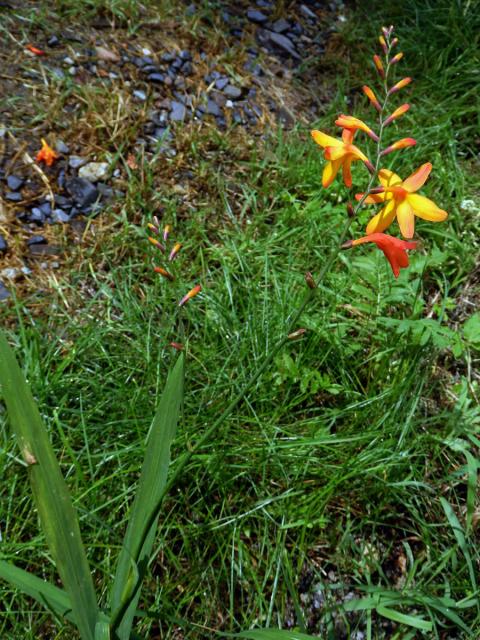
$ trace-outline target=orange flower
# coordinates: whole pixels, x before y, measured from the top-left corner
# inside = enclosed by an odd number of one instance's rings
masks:
[[[368,204],[377,203],[386,203],[381,211],[372,218],[368,224],[366,231],[368,235],[385,231],[396,217],[402,234],[406,239],[414,236],[415,215],[423,219],[435,222],[444,221],[448,216],[447,212],[439,208],[433,201],[416,193],[425,183],[432,169],[431,163],[425,163],[404,181],[396,174],[389,170],[383,168],[378,174],[382,187],[374,193],[367,196],[364,202]],[[360,200],[363,194],[357,194],[355,199]]]
[[[353,116],[349,116],[342,113],[335,122],[336,125],[353,131],[360,130],[364,131],[370,137],[375,141],[378,142],[378,137],[368,125],[361,120]]]
[[[35,55],[40,56],[46,55],[45,51],[42,50],[36,47],[31,44],[27,44],[25,48]]]
[[[41,150],[37,153],[36,158],[37,162],[44,162],[48,166],[52,166],[55,160],[59,158],[59,154],[51,148],[45,140],[41,138],[42,146]]]
[[[408,242],[392,236],[382,233],[372,233],[372,234],[353,240],[348,241],[342,245],[342,248],[347,248],[369,242],[374,242],[379,249],[383,252],[390,264],[395,278],[398,278],[401,268],[406,268],[409,264],[409,259],[406,250],[416,248],[417,242]]]
[[[322,181],[323,188],[329,187],[335,178],[340,168],[342,168],[344,183],[349,189],[352,185],[351,166],[352,161],[361,160],[368,166],[372,166],[367,157],[352,143],[355,132],[349,129],[344,129],[341,140],[332,137],[318,130],[312,130],[311,134],[315,142],[325,150],[324,156],[327,161],[323,172]]]

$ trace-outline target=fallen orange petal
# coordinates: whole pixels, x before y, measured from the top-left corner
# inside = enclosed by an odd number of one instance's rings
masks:
[[[46,52],[30,44],[27,44],[25,48],[35,55],[39,56],[43,56],[46,55]]]
[[[46,141],[42,138],[42,146],[41,150],[37,153],[36,158],[37,162],[44,162],[48,166],[52,166],[55,160],[59,158],[59,154],[50,147]]]
[[[200,293],[201,289],[202,289],[200,285],[197,285],[191,289],[180,301],[177,306],[183,306],[186,302],[194,297]]]

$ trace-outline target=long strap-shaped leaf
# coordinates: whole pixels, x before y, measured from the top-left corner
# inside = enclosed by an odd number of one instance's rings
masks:
[[[311,640],[312,636],[307,635],[299,632],[274,629],[253,629],[255,630],[244,631],[233,635],[233,637],[255,640]]]
[[[116,633],[115,637],[124,640],[129,640],[134,616],[140,593],[140,587],[150,556],[157,526],[158,514],[154,512],[158,505],[165,488],[170,461],[170,447],[175,434],[183,399],[184,365],[184,355],[181,354],[169,375],[147,438],[146,451],[139,482],[117,568],[111,596],[112,623]]]
[[[70,600],[67,593],[63,590],[14,565],[0,559],[0,578],[8,582],[39,602],[58,616],[74,622]]]
[[[93,640],[98,613],[95,592],[86,556],[82,542],[77,517],[65,482],[62,475],[46,430],[31,392],[3,333],[0,331],[0,386],[7,408],[10,421],[17,438],[23,458],[28,466],[28,472],[42,528],[62,582],[69,596],[75,622],[83,640]]]

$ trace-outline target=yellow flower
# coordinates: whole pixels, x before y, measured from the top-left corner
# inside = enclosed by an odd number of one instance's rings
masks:
[[[382,210],[371,219],[367,226],[366,232],[369,234],[382,232],[387,229],[396,217],[402,234],[406,238],[412,238],[414,234],[415,216],[434,222],[444,221],[448,216],[447,212],[439,208],[433,201],[416,193],[424,184],[432,169],[432,163],[425,163],[411,175],[403,181],[398,175],[387,169],[382,169],[379,173],[379,178],[382,186],[381,191],[367,196],[365,202],[369,204],[376,203],[386,203]],[[362,194],[356,194],[357,201],[361,199]]]
[[[352,187],[351,166],[352,161],[360,160],[365,163],[369,170],[374,169],[366,156],[352,143],[355,132],[349,129],[344,129],[341,140],[332,137],[318,130],[310,131],[315,142],[325,150],[324,156],[327,161],[322,176],[322,184],[324,188],[330,186],[337,174],[340,168],[342,168],[344,182],[347,187]]]

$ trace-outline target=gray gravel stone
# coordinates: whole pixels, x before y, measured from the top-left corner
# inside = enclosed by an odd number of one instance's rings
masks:
[[[217,103],[213,99],[209,99],[207,103],[207,106],[206,110],[207,114],[215,116],[220,116],[222,115],[222,111]]]
[[[23,197],[21,193],[19,192],[7,192],[5,195],[5,199],[12,202],[18,202],[22,201]]]
[[[87,164],[88,160],[87,158],[82,157],[74,155],[71,155],[68,160],[69,167],[73,169],[78,169],[84,165]]]
[[[229,98],[233,100],[239,99],[240,98],[242,94],[242,90],[239,88],[232,85],[229,85],[224,88],[223,93]]]
[[[8,299],[11,295],[9,291],[1,281],[0,283],[0,301]]]
[[[247,10],[247,18],[252,22],[259,24],[261,24],[265,23],[268,19],[268,17],[260,11],[259,11],[255,9],[251,8]]]
[[[91,162],[80,168],[78,174],[80,178],[83,178],[91,182],[96,182],[104,179],[107,177],[109,170],[109,163],[105,162]]]
[[[24,183],[24,179],[14,175],[11,175],[7,177],[7,185],[9,189],[13,191],[17,191],[21,188]]]
[[[173,121],[183,121],[186,116],[186,109],[185,105],[180,102],[176,101],[171,101],[171,108],[170,119]]]
[[[56,149],[59,153],[64,154],[68,154],[70,151],[70,147],[61,140],[56,141]]]
[[[146,101],[147,97],[146,93],[144,91],[138,90],[134,90],[133,93],[134,96],[138,99],[142,101]]]
[[[301,57],[295,49],[293,44],[291,40],[285,35],[273,32],[270,32],[270,41],[281,49],[286,52],[294,58],[299,60]]]
[[[3,235],[0,234],[0,254],[3,254],[7,252],[8,248],[8,244],[6,240]]]
[[[78,178],[73,178],[66,183],[67,190],[70,194],[79,208],[81,209],[88,206],[96,201],[99,196],[99,193],[97,189],[92,183],[85,179],[80,177]]]

